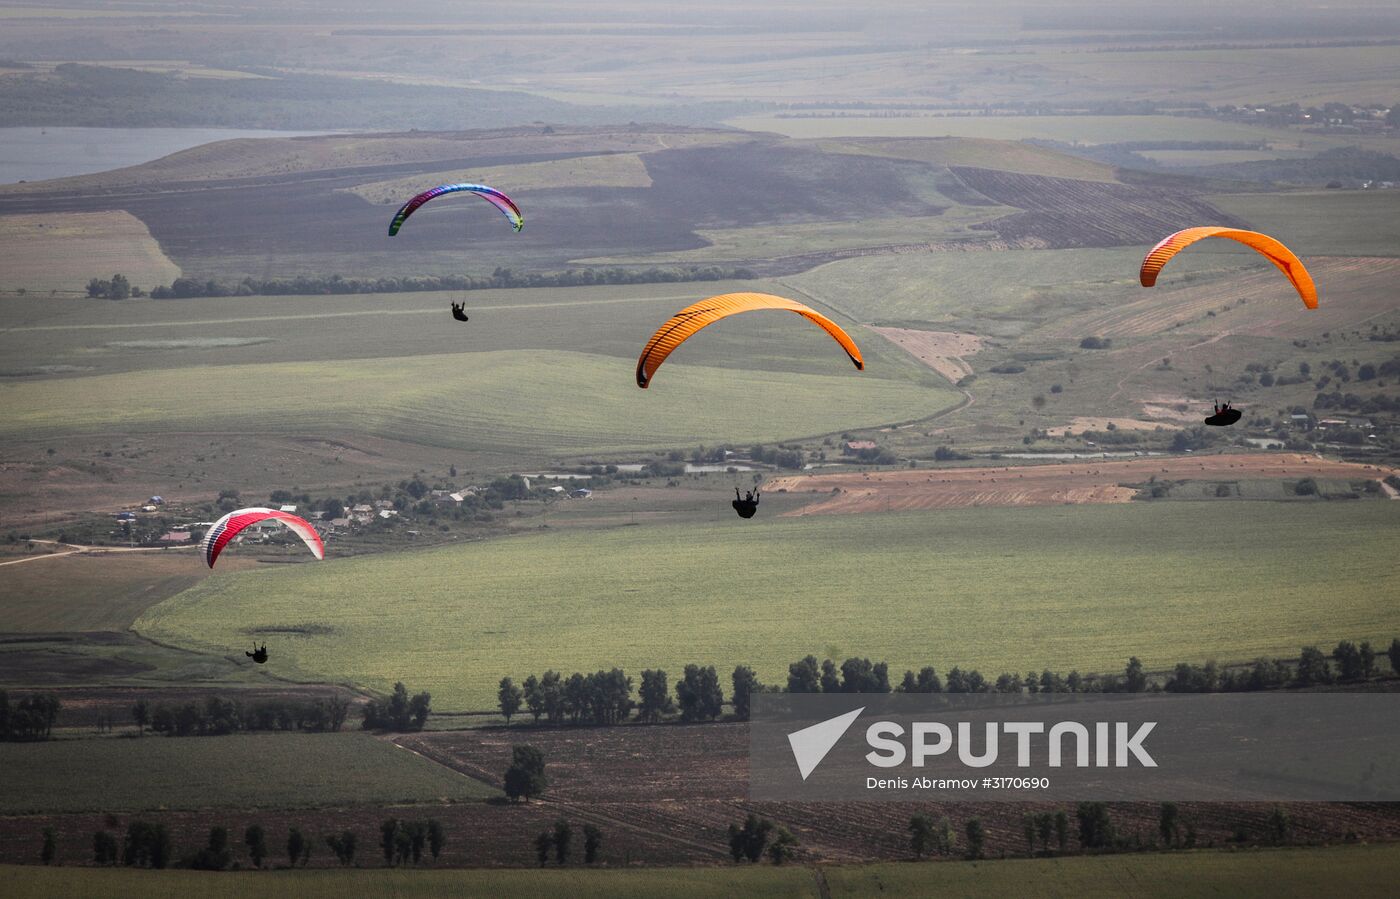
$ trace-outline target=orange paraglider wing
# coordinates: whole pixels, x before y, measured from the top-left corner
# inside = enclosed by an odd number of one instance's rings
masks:
[[[688,338],[710,324],[732,315],[750,311],[773,309],[790,311],[805,318],[823,329],[840,344],[858,370],[863,370],[864,366],[860,351],[848,334],[830,319],[801,303],[774,295],[746,292],[714,296],[698,302],[681,310],[659,328],[647,343],[637,363],[636,380],[639,387],[646,388],[665,359]]]
[[[1154,286],[1159,273],[1165,264],[1181,250],[1202,239],[1216,237],[1232,239],[1257,251],[1275,265],[1292,282],[1307,309],[1316,309],[1318,305],[1317,289],[1309,273],[1298,257],[1283,244],[1270,236],[1252,231],[1219,227],[1195,227],[1176,232],[1157,244],[1145,257],[1140,270],[1140,281],[1143,287]]]

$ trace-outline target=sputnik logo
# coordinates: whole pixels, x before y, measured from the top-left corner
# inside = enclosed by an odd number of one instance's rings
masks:
[[[855,710],[788,734],[788,739],[802,778],[805,781],[809,775],[819,764],[864,710],[864,706]]]

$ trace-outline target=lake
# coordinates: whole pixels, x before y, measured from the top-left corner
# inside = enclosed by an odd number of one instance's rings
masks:
[[[310,132],[207,128],[149,128],[9,127],[0,129],[0,184],[50,179],[97,172],[139,164],[212,141],[240,138],[288,137],[330,133],[323,131]]]

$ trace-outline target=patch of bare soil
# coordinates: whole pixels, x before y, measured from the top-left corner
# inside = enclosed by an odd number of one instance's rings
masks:
[[[938,373],[951,383],[955,384],[964,377],[973,373],[972,367],[964,358],[980,351],[982,342],[981,338],[973,334],[871,326],[871,330],[889,340]]]
[[[1081,416],[1073,418],[1069,424],[1046,429],[1046,434],[1051,437],[1061,437],[1071,433],[1082,433],[1086,431],[1106,431],[1112,425],[1114,429],[1123,430],[1151,431],[1164,427],[1176,430],[1175,425],[1165,425],[1161,422],[1122,418]]]
[[[1309,455],[1232,453],[1219,455],[1173,456],[1019,466],[910,470],[785,476],[769,480],[764,491],[813,494],[822,498],[785,515],[836,514],[982,506],[1012,506],[1128,502],[1137,490],[1120,485],[1142,483],[1155,476],[1160,479],[1259,479],[1314,477],[1384,479],[1392,470],[1364,464],[1336,462]]]

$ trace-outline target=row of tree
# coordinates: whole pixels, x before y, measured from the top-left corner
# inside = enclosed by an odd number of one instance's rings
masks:
[[[996,693],[1005,694],[1183,692],[1236,692],[1364,681],[1378,676],[1377,654],[1369,642],[1341,641],[1328,655],[1315,646],[1303,647],[1297,662],[1261,658],[1246,667],[1223,668],[1213,661],[1200,665],[1179,662],[1165,678],[1152,678],[1137,657],[1130,658],[1121,675],[1082,675],[1075,669],[1065,675],[1049,670],[1001,674],[993,682],[974,669],[951,668],[943,678],[932,665],[905,671],[898,685],[891,682],[888,664],[860,657],[847,658],[839,666],[830,659],[820,661],[812,654],[790,665],[785,687],[761,685],[750,667],[740,664],[731,673],[733,713],[738,720],[748,720],[752,694],[763,692],[816,693]],[[576,673],[566,678],[552,670],[526,678],[522,687],[506,676],[499,683],[498,708],[508,723],[524,708],[536,723],[616,725],[628,721],[635,709],[635,721],[652,724],[677,713],[684,723],[719,719],[725,699],[714,666],[687,665],[671,697],[666,670],[643,670],[637,701],[632,700],[633,679],[618,668],[587,675]],[[1387,652],[1392,669],[1400,674],[1400,638],[1394,638]]]
[[[683,266],[667,268],[625,269],[621,268],[573,269],[556,272],[517,272],[500,266],[489,276],[448,275],[442,276],[367,279],[345,278],[339,275],[328,277],[299,277],[292,279],[258,279],[247,277],[234,284],[208,279],[178,278],[168,286],[159,286],[151,290],[151,297],[158,299],[240,296],[330,295],[524,288],[566,287],[752,279],[755,275],[750,269],[713,266]],[[102,284],[94,278],[88,293],[93,296],[93,284]]]
[[[131,707],[131,717],[142,733],[149,726],[152,731],[174,737],[224,735],[237,732],[298,730],[311,732],[340,731],[350,709],[350,700],[337,696],[308,703],[285,700],[265,700],[246,705],[238,701],[211,696],[201,704],[189,702],[180,705],[152,704],[142,698]]]
[[[1198,846],[1198,836],[1194,822],[1183,818],[1179,806],[1173,802],[1164,802],[1159,806],[1157,834],[1144,838],[1139,832],[1123,833],[1115,827],[1107,804],[1100,802],[1079,802],[1075,810],[1074,822],[1065,810],[1026,813],[1022,820],[1024,838],[1029,856],[1068,853],[1072,827],[1081,852],[1138,851],[1146,849],[1192,849]],[[959,853],[958,832],[948,818],[942,817],[936,822],[926,813],[917,813],[909,820],[910,849],[917,860],[931,855],[954,856]],[[1263,839],[1271,845],[1282,845],[1291,841],[1293,828],[1291,817],[1283,806],[1275,806],[1265,820]],[[970,859],[982,858],[988,833],[978,818],[966,822],[964,829],[966,844],[963,854]],[[1255,838],[1247,829],[1238,825],[1231,839],[1242,844]]]
[[[627,722],[635,709],[637,721],[653,723],[678,711],[682,721],[693,722],[714,720],[721,716],[725,699],[715,666],[686,665],[682,677],[676,684],[674,701],[670,694],[668,673],[663,670],[643,670],[637,700],[632,699],[634,681],[620,667],[585,675],[577,672],[566,678],[552,669],[540,676],[530,675],[518,686],[511,677],[502,678],[498,688],[498,707],[508,722],[524,708],[535,722],[605,725],[614,725]],[[735,712],[745,719],[748,715],[748,697],[759,685],[751,669],[742,665],[735,668],[731,676]]]
[[[91,278],[86,289],[88,298],[100,298],[118,300],[122,300],[132,297],[140,297],[144,295],[140,288],[132,286],[126,276],[120,273],[115,275],[110,279]]]
[[[403,682],[397,682],[388,700],[372,700],[363,706],[363,729],[409,732],[422,730],[431,712],[431,695],[427,692],[421,692],[410,696]]]
[[[176,859],[170,832],[164,823],[131,821],[120,844],[116,836],[104,829],[93,834],[93,860],[99,866],[120,864],[131,867],[164,868],[174,866],[204,870],[227,870],[235,863],[227,827],[211,827],[206,845]],[[413,822],[387,818],[380,826],[380,845],[386,865],[419,864],[426,851],[435,862],[446,844],[445,830],[437,818]],[[300,826],[289,826],[285,847],[288,867],[306,866],[312,853],[313,841]],[[262,868],[271,855],[265,830],[261,824],[252,824],[245,829],[243,842],[249,859],[255,867]],[[323,839],[342,866],[354,864],[358,841],[356,833],[348,829],[340,833],[326,835]],[[56,854],[56,835],[51,827],[45,829],[41,858],[45,864],[51,864]]]
[[[51,695],[37,694],[21,699],[12,706],[6,690],[0,690],[0,741],[28,741],[49,739],[61,705],[60,699]]]
[[[535,837],[533,844],[538,862],[542,868],[546,865],[552,852],[558,865],[566,865],[570,857],[573,838],[573,828],[565,818],[560,817],[550,829],[543,830]],[[600,829],[591,823],[587,823],[582,827],[584,860],[585,864],[594,864],[598,859],[601,851],[603,835]]]

